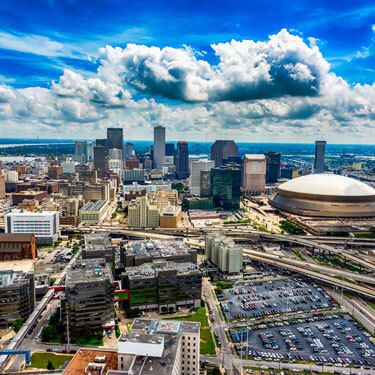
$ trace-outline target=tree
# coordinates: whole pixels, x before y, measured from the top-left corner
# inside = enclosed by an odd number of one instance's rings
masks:
[[[55,368],[51,360],[48,360],[47,367],[48,370],[54,370]]]
[[[13,330],[17,333],[20,329],[21,328],[23,323],[23,319],[20,317],[18,317],[13,321],[12,326]]]

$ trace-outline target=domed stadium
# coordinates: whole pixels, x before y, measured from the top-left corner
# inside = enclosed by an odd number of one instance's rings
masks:
[[[281,184],[277,188],[275,196],[270,199],[270,204],[283,211],[303,216],[316,217],[344,217],[348,218],[359,217],[375,217],[375,189],[366,184],[351,178],[332,174],[313,174],[300,177]]]

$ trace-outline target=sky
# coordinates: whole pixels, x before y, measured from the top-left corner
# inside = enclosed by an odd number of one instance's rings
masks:
[[[207,1],[41,0],[1,0],[0,5],[0,137],[79,138],[104,137],[106,126],[124,127],[124,138],[131,140],[151,139],[153,126],[165,125],[168,140],[212,141],[221,138],[252,142],[309,142],[323,138],[332,143],[375,143],[375,5],[373,1],[327,1],[289,0],[267,1],[255,0]]]

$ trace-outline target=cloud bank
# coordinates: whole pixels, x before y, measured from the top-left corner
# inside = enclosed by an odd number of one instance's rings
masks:
[[[343,79],[330,72],[330,66],[315,43],[308,42],[284,29],[266,41],[236,40],[211,45],[215,58],[215,63],[206,59],[204,54],[189,47],[177,48],[128,44],[125,48],[106,46],[101,49],[100,65],[95,75],[88,77],[67,69],[57,82],[52,82],[50,89],[35,87],[16,89],[6,85],[0,85],[0,120],[11,127],[29,126],[39,129],[58,127],[63,131],[101,127],[113,124],[123,125],[130,130],[137,127],[148,128],[160,123],[175,132],[200,133],[202,128],[214,135],[229,130],[237,137],[249,132],[260,133],[291,134],[305,132],[313,135],[324,130],[333,133],[357,134],[364,131],[375,136],[375,85],[350,85]]]

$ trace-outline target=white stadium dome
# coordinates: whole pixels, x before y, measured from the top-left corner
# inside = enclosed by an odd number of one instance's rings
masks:
[[[293,179],[278,186],[276,194],[270,201],[272,205],[282,210],[304,216],[329,217],[368,217],[375,216],[375,189],[364,183],[348,177],[330,174],[313,174]]]

